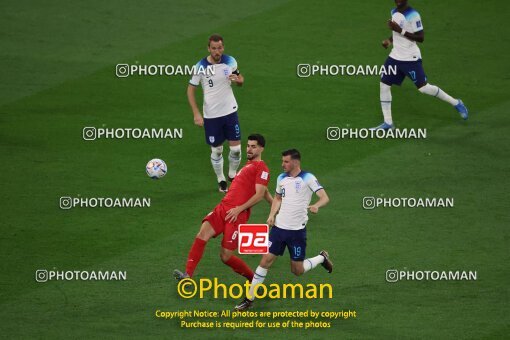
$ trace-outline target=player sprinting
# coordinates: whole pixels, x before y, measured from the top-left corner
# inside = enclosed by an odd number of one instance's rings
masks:
[[[269,236],[269,253],[263,255],[250,286],[249,294],[235,309],[239,311],[248,309],[252,306],[254,299],[254,292],[258,285],[263,283],[269,269],[278,256],[282,256],[286,247],[289,251],[291,262],[291,272],[297,276],[304,274],[320,264],[331,274],[333,265],[329,258],[329,254],[324,250],[317,256],[310,258],[305,258],[306,246],[306,226],[308,219],[308,210],[316,215],[320,208],[328,203],[329,199],[324,189],[313,174],[301,170],[300,160],[301,156],[298,150],[292,149],[282,152],[282,165],[284,172],[277,178],[276,192],[267,222],[272,227]],[[313,192],[320,198],[314,205],[310,205]]]
[[[196,66],[205,68],[213,66],[214,74],[203,72],[198,73],[191,78],[187,91],[188,100],[193,112],[195,125],[204,126],[206,143],[211,146],[211,163],[217,178],[219,189],[222,193],[227,193],[227,184],[223,169],[223,141],[228,140],[230,148],[228,178],[232,181],[240,164],[241,158],[241,132],[237,112],[238,106],[231,87],[232,83],[242,87],[245,78],[239,73],[236,60],[232,57],[224,54],[224,42],[222,37],[218,35],[213,35],[209,37],[208,50],[210,55],[199,61]],[[195,96],[196,88],[201,84],[204,96],[203,103],[203,118],[197,105]]]
[[[238,246],[237,230],[239,225],[248,222],[251,208],[264,198],[271,204],[273,199],[266,188],[270,179],[268,167],[261,158],[265,145],[265,138],[258,134],[253,134],[248,137],[247,151],[247,163],[239,172],[232,183],[231,188],[219,204],[203,219],[202,224],[189,253],[184,273],[176,269],[173,274],[177,280],[193,276],[195,269],[202,257],[207,243],[210,239],[223,233],[220,255],[221,260],[239,274],[251,281],[253,277],[253,272],[243,260],[233,255]]]
[[[380,84],[380,98],[382,110],[384,118],[384,123],[373,129],[390,129],[394,128],[392,117],[391,105],[392,101],[391,85],[401,85],[406,76],[412,80],[420,92],[429,95],[436,97],[452,105],[460,114],[464,120],[468,119],[468,111],[461,99],[455,99],[435,85],[428,84],[426,75],[422,66],[422,59],[420,50],[417,44],[424,42],[424,30],[420,15],[416,10],[409,6],[407,0],[395,0],[396,8],[391,11],[392,19],[388,21],[388,26],[393,32],[391,37],[383,41],[382,46],[387,49],[393,42],[393,48],[385,63],[385,69],[389,71],[389,66],[397,66],[397,74],[395,75],[388,72],[382,76]]]

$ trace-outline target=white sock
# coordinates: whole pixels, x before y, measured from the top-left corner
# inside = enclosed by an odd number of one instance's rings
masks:
[[[392,125],[393,123],[392,118],[391,105],[392,101],[391,86],[385,84],[381,82],[380,85],[380,96],[381,106],[384,118],[385,123]]]
[[[225,177],[223,173],[223,163],[224,163],[222,154],[223,150],[223,146],[220,146],[216,147],[211,147],[211,163],[214,171],[217,177],[217,182],[225,181]]]
[[[321,255],[318,255],[318,256],[311,258],[305,259],[303,263],[305,273],[316,267],[318,265],[322,263],[323,263],[325,258]]]
[[[234,178],[241,161],[241,145],[236,145],[238,146],[230,146],[229,161],[229,171],[228,175],[230,178]]]
[[[268,271],[268,269],[265,269],[259,266],[258,266],[255,272],[250,286],[249,293],[247,298],[253,301],[255,298],[254,291],[255,293],[255,288],[257,284],[262,284],[264,281]]]
[[[455,99],[442,90],[437,86],[429,84],[427,84],[419,89],[420,92],[429,95],[436,97],[444,101],[449,103],[454,106],[459,105],[459,100]]]

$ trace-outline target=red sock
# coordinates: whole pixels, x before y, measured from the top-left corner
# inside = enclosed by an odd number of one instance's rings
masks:
[[[237,273],[243,276],[248,280],[251,282],[253,278],[254,273],[253,272],[244,261],[239,258],[235,256],[231,256],[230,258],[225,264],[229,266]]]
[[[196,267],[200,261],[205,249],[205,246],[207,242],[201,239],[197,238],[195,238],[195,240],[190,250],[186,266],[186,273],[191,277],[192,277]]]

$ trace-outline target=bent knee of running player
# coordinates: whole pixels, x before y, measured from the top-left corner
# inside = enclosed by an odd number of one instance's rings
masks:
[[[304,272],[304,270],[303,261],[297,261],[291,260],[291,271],[294,275],[299,276],[301,276]]]

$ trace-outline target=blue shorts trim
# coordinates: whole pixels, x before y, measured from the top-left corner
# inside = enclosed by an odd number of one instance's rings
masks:
[[[387,74],[383,74],[381,78],[381,82],[390,86],[393,85],[401,85],[405,77],[409,77],[417,87],[422,86],[427,83],[427,78],[424,70],[422,64],[422,60],[420,59],[416,61],[401,61],[388,57],[384,65]],[[390,73],[391,71],[390,65],[393,69],[396,65],[397,70],[397,74]]]
[[[223,144],[225,140],[234,141],[241,140],[241,132],[238,117],[237,111],[228,115],[216,118],[204,118],[204,125],[206,144],[213,146],[218,146]]]
[[[303,261],[306,256],[306,228],[298,230],[289,230],[278,228],[277,226],[273,226],[270,231],[269,236],[269,245],[270,243],[269,251],[272,255],[281,256],[284,254],[286,247],[288,249],[291,260],[296,261]]]

